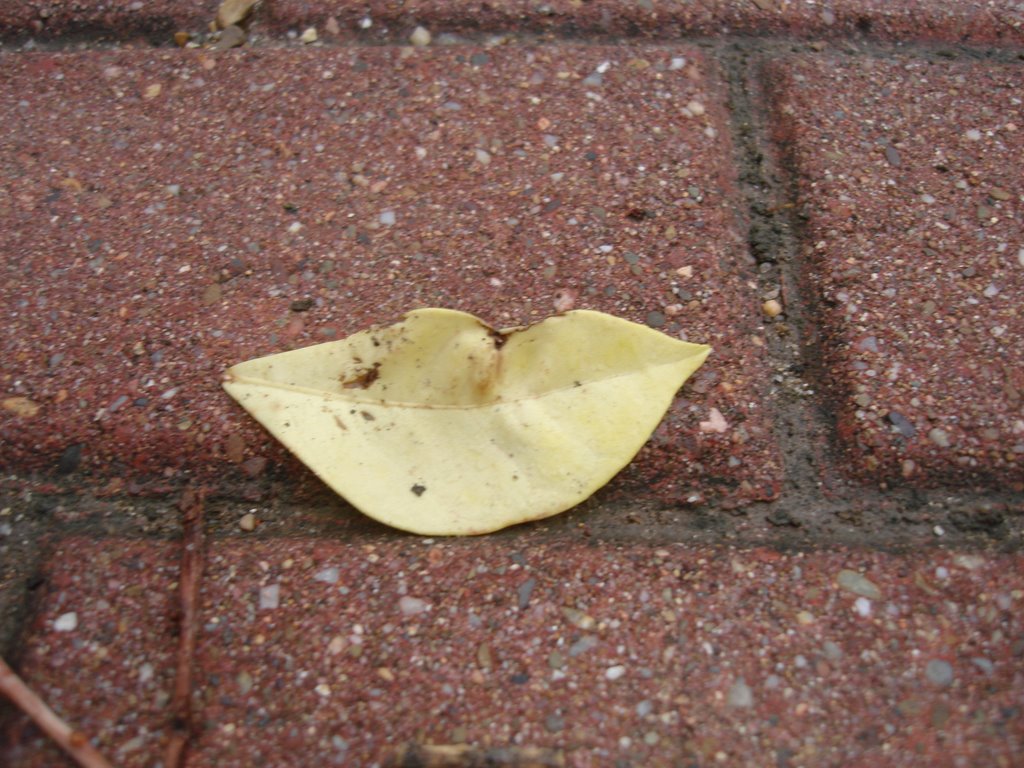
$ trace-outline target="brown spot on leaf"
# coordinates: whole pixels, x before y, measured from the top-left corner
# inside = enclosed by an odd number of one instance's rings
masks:
[[[420,496],[426,491],[426,487],[421,484],[416,483],[410,489],[416,496]]]
[[[353,378],[343,379],[342,384],[343,388],[350,389],[366,389],[378,379],[380,375],[379,371],[380,367],[380,363],[376,362],[369,369],[365,369]]]
[[[488,334],[491,338],[496,349],[501,349],[507,341],[508,335],[492,328],[488,330]]]
[[[347,431],[347,428],[343,421],[335,414],[333,418],[338,427],[343,431]]]

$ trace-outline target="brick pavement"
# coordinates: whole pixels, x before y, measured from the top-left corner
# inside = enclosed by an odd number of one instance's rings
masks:
[[[153,765],[171,734],[170,704],[178,631],[179,494],[189,480],[209,489],[188,765],[381,765],[404,742],[551,748],[569,765],[1015,765],[1021,758],[1019,513],[1024,507],[1022,369],[1024,7],[1014,3],[734,2],[600,3],[386,4],[266,2],[254,12],[245,49],[209,50],[210,3],[0,3],[0,215],[5,333],[0,360],[0,650],[35,688],[119,765]],[[328,493],[219,390],[219,372],[242,359],[343,336],[421,305],[452,305],[504,326],[544,318],[565,298],[716,347],[636,460],[592,499],[559,518],[474,540],[424,540],[383,530]],[[0,754],[6,765],[53,765],[62,759],[21,715],[0,706]],[[714,408],[726,419],[725,432],[700,429]],[[407,45],[417,24],[433,33],[429,46]],[[187,32],[195,48],[175,48],[172,33]],[[297,38],[314,24],[317,43]]]

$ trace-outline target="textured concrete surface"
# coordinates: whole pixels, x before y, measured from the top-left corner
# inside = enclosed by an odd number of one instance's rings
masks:
[[[772,498],[778,485],[779,461],[771,430],[762,315],[739,225],[719,80],[695,49],[562,47],[519,49],[260,51],[214,55],[196,51],[11,55],[6,61],[0,106],[12,129],[3,143],[10,203],[0,220],[20,258],[7,261],[2,295],[11,332],[3,344],[8,386],[37,412],[0,412],[8,462],[24,470],[61,471],[70,450],[79,469],[101,483],[135,474],[217,477],[258,456],[280,463],[283,454],[220,389],[220,373],[236,361],[343,336],[425,305],[470,311],[499,326],[525,324],[554,313],[559,294],[575,295],[576,306],[608,311],[716,347],[716,364],[699,374],[621,483],[665,502],[724,491],[740,500]],[[713,407],[731,424],[728,432],[699,432]],[[688,103],[692,117],[677,118]]]
[[[207,559],[198,655],[200,728],[188,765],[380,765],[404,742],[547,747],[562,752],[567,765],[898,765],[1013,765],[1020,750],[1020,555],[984,556],[929,552],[904,557],[852,551],[783,554],[773,550],[603,545],[526,538],[513,541],[366,540],[350,544],[320,540],[222,543]],[[175,578],[168,545],[72,539],[56,545],[21,669],[32,684],[85,729],[123,766],[147,765],[169,722],[159,713],[170,687],[168,596]],[[18,717],[9,726],[6,766],[51,765],[60,758]],[[97,564],[92,576],[81,573],[81,556]]]
[[[178,548],[139,542],[69,539],[46,548],[48,558],[35,589],[39,606],[30,623],[31,638],[19,655],[19,672],[55,711],[84,733],[98,735],[96,746],[114,764],[150,764],[169,732],[169,719],[165,713],[174,677],[178,609],[173,586],[178,576]],[[7,718],[1,762],[6,765],[62,765],[60,752],[25,719]]]
[[[312,25],[331,39],[405,41],[419,25],[439,36],[495,33],[500,35],[541,34],[568,36],[638,36],[670,39],[681,35],[790,34],[802,37],[907,40],[949,43],[1020,45],[1024,37],[1024,9],[1017,3],[998,0],[964,3],[953,0],[808,0],[702,0],[698,2],[647,0],[634,3],[621,0],[554,0],[545,3],[522,0],[498,0],[486,3],[376,0],[357,4],[339,1],[265,0],[247,21],[253,33],[272,35],[287,31],[298,32]],[[174,32],[183,31],[202,36],[215,16],[218,3],[205,0],[174,0],[168,3],[151,0],[29,0],[0,1],[0,37],[50,39],[87,32],[110,38],[139,36],[167,42]]]
[[[825,56],[774,62],[767,74],[779,141],[790,154],[797,172],[800,210],[807,215],[803,256],[821,313],[816,327],[835,406],[839,432],[853,470],[865,478],[901,479],[909,483],[996,482],[1024,492],[1024,370],[1020,352],[1024,329],[1020,298],[1024,291],[1024,185],[1014,159],[1024,156],[1021,98],[1024,76],[1021,68],[899,60],[855,60]]]
[[[1017,3],[736,0],[694,3],[313,3],[267,0],[253,12],[243,49],[213,51],[214,3],[0,2],[0,458],[0,652],[43,698],[117,765],[160,765],[177,722],[170,703],[181,632],[182,490],[190,480],[208,489],[186,765],[384,765],[403,744],[460,744],[480,750],[546,748],[570,766],[957,766],[1021,764],[1024,437],[1022,95],[1024,9]],[[605,310],[716,348],[635,461],[588,502],[548,521],[469,540],[422,539],[385,530],[333,496],[220,391],[221,370],[248,358],[339,337],[431,303],[469,310],[500,326],[533,321],[571,305]],[[0,765],[69,765],[16,708],[0,701]]]

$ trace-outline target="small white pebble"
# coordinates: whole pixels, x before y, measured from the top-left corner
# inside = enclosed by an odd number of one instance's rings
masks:
[[[709,412],[709,416],[708,420],[699,422],[699,428],[701,432],[710,433],[725,433],[729,428],[729,424],[721,413],[717,408],[711,408]]]
[[[706,109],[702,102],[696,100],[692,100],[687,103],[686,108],[690,114],[696,117],[704,115],[706,111]]]
[[[867,617],[871,615],[872,609],[872,604],[870,600],[864,597],[860,597],[855,600],[854,607],[856,613],[862,617]]]
[[[309,44],[317,41],[318,37],[316,27],[307,27],[302,33],[299,38],[300,42],[305,44]]]
[[[943,536],[945,532],[943,527],[939,525],[935,525],[933,529],[933,533],[937,536]]]
[[[320,696],[326,698],[331,695],[331,690],[329,686],[324,683],[320,683],[315,688],[315,692]]]
[[[970,129],[965,132],[965,136],[968,140],[973,141],[979,141],[982,137],[981,132],[977,129]]]
[[[293,222],[288,226],[287,231],[291,234],[295,234],[303,229],[303,225],[299,222]]]
[[[726,702],[728,706],[736,708],[751,708],[754,704],[753,691],[743,678],[738,678],[729,689],[726,698]]]
[[[949,578],[949,572],[947,568],[943,566],[938,566],[935,570],[935,575],[937,579],[944,580]]]
[[[260,588],[259,597],[259,609],[272,610],[279,607],[280,597],[280,584],[272,584]]]
[[[486,151],[479,148],[475,150],[475,157],[476,161],[482,165],[486,166],[490,164],[491,160],[491,155]]]
[[[58,617],[54,622],[54,630],[60,632],[67,632],[74,631],[78,625],[77,613],[73,612],[68,612]]]
[[[416,146],[414,151],[417,159],[422,160],[427,156],[427,151],[424,147]]]
[[[1024,268],[1024,248],[1019,248],[1017,255],[1017,259],[1020,266]]]
[[[677,71],[684,68],[687,62],[686,58],[682,57],[672,57],[669,67],[670,71]]]
[[[950,447],[950,442],[948,433],[939,428],[934,428],[929,431],[928,436],[931,441],[940,447]]]
[[[975,570],[985,565],[986,561],[984,557],[973,555],[962,554],[955,557],[954,561],[958,566],[968,570]]]
[[[402,614],[406,616],[413,616],[424,612],[429,609],[429,604],[425,601],[421,599],[406,595],[400,598],[399,603],[399,608]]]
[[[411,35],[409,39],[412,44],[417,47],[423,47],[427,46],[431,43],[432,37],[431,33],[425,28],[422,26],[417,26]]]
[[[382,212],[379,216],[379,220],[382,225],[387,226],[393,226],[396,222],[396,216],[394,212],[389,210]]]
[[[315,574],[314,579],[318,581],[330,584],[334,584],[338,582],[340,575],[339,568],[331,566],[321,570]]]
[[[369,16],[365,16],[359,20],[358,25],[361,29],[370,29],[373,25],[373,19]]]
[[[617,680],[625,675],[626,669],[624,665],[616,665],[608,668],[605,672],[605,677],[611,681]]]

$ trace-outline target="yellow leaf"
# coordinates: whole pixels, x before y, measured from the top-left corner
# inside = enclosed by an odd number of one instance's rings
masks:
[[[602,313],[580,310],[553,317],[528,327],[497,331],[470,314],[444,309],[422,309],[410,313],[395,325],[367,330],[347,338],[244,362],[226,371],[225,390],[328,485],[369,516],[394,527],[426,535],[474,535],[557,514],[586,499],[631,460],[659,423],[679,387],[704,361],[711,347],[678,341],[652,329]]]

